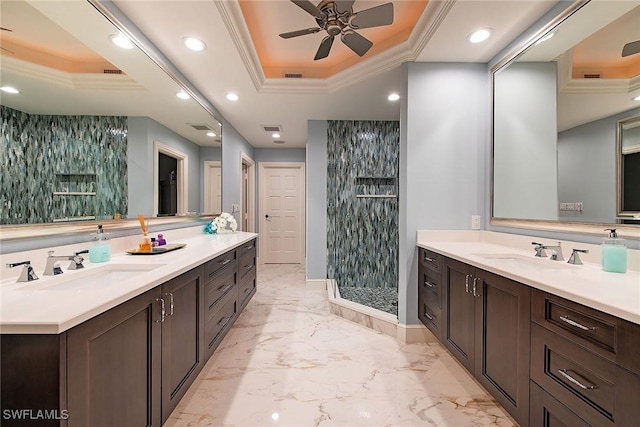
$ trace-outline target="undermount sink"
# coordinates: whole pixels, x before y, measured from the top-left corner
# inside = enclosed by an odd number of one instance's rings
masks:
[[[572,268],[572,266],[566,264],[566,261],[556,261],[545,258],[537,258],[532,255],[530,257],[518,254],[474,254],[477,256],[484,259],[498,262],[501,266],[532,270],[545,270],[568,269]]]
[[[153,270],[160,267],[164,266],[164,264],[106,264],[103,266],[81,270],[76,272],[66,273],[52,277],[48,276],[41,276],[41,279],[27,284],[21,284],[14,289],[21,290],[29,291],[38,290],[57,291],[80,290],[99,290],[108,288],[122,283],[136,276]]]

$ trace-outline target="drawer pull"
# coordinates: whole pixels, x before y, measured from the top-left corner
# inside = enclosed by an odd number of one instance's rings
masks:
[[[424,259],[426,260],[424,261],[433,262],[436,260],[433,258],[431,258],[425,255]]]
[[[436,285],[428,281],[426,281],[425,280],[424,285],[430,288],[432,288],[436,287]]]
[[[585,385],[567,373],[567,372],[571,372],[570,370],[563,368],[561,368],[557,370],[562,376],[572,383],[584,390],[593,390],[599,388],[595,385]]]
[[[243,292],[244,294],[248,294],[253,288],[254,287],[248,287],[250,288],[246,288]]]
[[[231,316],[227,316],[222,318],[217,322],[217,324],[218,326],[224,323],[226,325],[227,322],[233,317]]]
[[[424,314],[428,319],[433,321],[434,319],[434,317],[428,313],[426,311]]]
[[[560,316],[560,320],[561,320],[570,325],[586,331],[595,331],[597,327],[588,327],[581,324],[570,319],[569,316],[565,315],[566,316]]]
[[[231,262],[231,259],[226,259],[218,262],[220,263],[218,264],[224,265],[229,264],[227,263]]]
[[[226,285],[224,284],[217,288],[218,291],[221,291],[221,293],[225,293],[234,285]]]
[[[244,268],[248,270],[252,269],[254,266],[253,264],[250,264],[244,267]]]
[[[250,246],[246,246],[245,249],[245,250],[249,250],[253,248],[255,246],[251,245]]]

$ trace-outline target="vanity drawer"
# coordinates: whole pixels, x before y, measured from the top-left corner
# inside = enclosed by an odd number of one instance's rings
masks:
[[[236,262],[237,256],[236,250],[232,250],[209,261],[205,265],[205,282],[212,280],[218,271],[226,266]]]
[[[253,252],[255,256],[256,246],[256,239],[254,239],[248,242],[247,242],[240,246],[236,248],[238,258],[242,257],[242,255],[248,251],[253,251]]]
[[[442,309],[432,304],[428,299],[423,296],[419,299],[418,316],[424,325],[439,339],[441,339],[442,335],[441,327],[442,323],[441,318]]]
[[[419,264],[426,267],[431,270],[437,273],[442,273],[443,256],[439,254],[423,248],[420,248],[419,255]]]
[[[550,330],[583,346],[639,375],[640,373],[640,326],[594,309],[538,290],[532,290],[532,317],[533,321]]]
[[[254,268],[254,274],[249,274],[244,277],[241,281],[238,288],[238,299],[240,302],[240,306],[242,310],[249,301],[252,296],[256,291],[257,287],[257,281]]]
[[[531,380],[530,385],[530,426],[534,427],[592,427],[561,403],[543,390],[535,383]]]
[[[256,269],[256,251],[255,247],[245,252],[239,257],[238,265],[238,269],[239,275],[241,280],[248,275],[251,274],[255,277]]]
[[[430,270],[425,268],[420,270],[420,279],[419,286],[421,286],[423,293],[429,300],[432,304],[437,306],[438,308],[442,307],[441,291],[442,287],[441,282],[441,274],[435,274]]]
[[[205,300],[207,309],[211,309],[226,293],[230,291],[237,282],[237,271],[235,267],[236,265],[234,262],[218,272],[215,276],[214,279],[205,284]]]
[[[237,293],[232,291],[227,293],[220,302],[206,312],[205,327],[205,338],[207,345],[207,351],[211,354],[224,335],[224,333],[230,326],[237,315],[238,309]]]
[[[532,335],[531,378],[546,391],[590,424],[596,426],[634,426],[640,417],[640,406],[637,399],[640,394],[640,377],[616,365],[610,361],[567,339],[538,325],[532,324]]]

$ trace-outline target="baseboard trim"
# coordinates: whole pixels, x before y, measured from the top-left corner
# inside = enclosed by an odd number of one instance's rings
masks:
[[[436,336],[427,328],[423,325],[418,324],[414,325],[408,325],[400,323],[397,326],[397,338],[400,342],[409,344],[410,343],[430,343],[439,342]]]
[[[325,279],[306,279],[306,287],[312,289],[322,290],[326,290],[327,288],[327,280]]]

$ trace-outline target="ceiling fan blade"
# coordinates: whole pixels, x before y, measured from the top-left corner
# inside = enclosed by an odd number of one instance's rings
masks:
[[[286,39],[305,35],[312,34],[319,32],[322,29],[318,27],[315,27],[311,28],[303,29],[299,30],[285,33],[279,34],[280,37]]]
[[[336,6],[337,11],[341,13],[343,13],[351,10],[355,0],[335,0],[334,2]]]
[[[13,31],[14,30],[10,29],[4,27],[0,27],[0,30],[4,31],[13,32]]]
[[[344,33],[341,37],[343,43],[360,56],[362,56],[372,47],[373,43],[364,37],[357,33],[353,31],[349,30]]]
[[[329,35],[323,39],[316,54],[313,60],[317,60],[325,58],[328,56],[332,46],[334,40],[334,36]]]
[[[326,19],[326,15],[312,3],[308,0],[290,0],[295,4],[304,10],[311,15],[318,19]]]
[[[640,53],[640,40],[636,40],[638,41],[631,42],[624,45],[622,52],[622,57],[624,57],[639,53]]]
[[[354,13],[351,23],[353,27],[358,29],[363,28],[368,28],[392,24],[393,22],[393,3],[387,3],[385,4]]]

